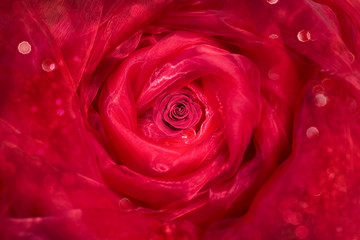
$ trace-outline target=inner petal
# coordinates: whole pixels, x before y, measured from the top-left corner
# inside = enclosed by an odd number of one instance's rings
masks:
[[[194,100],[193,94],[190,91],[183,89],[176,91],[160,97],[153,109],[153,113],[155,122],[161,131],[169,135],[175,135],[182,131],[190,128],[196,125],[199,121],[201,117],[201,107]]]

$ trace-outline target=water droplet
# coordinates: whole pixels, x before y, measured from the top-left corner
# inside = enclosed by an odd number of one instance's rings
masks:
[[[132,205],[131,201],[127,198],[123,198],[119,200],[118,204],[120,208],[124,210],[128,210],[132,209]]]
[[[324,90],[323,86],[322,86],[318,84],[314,86],[313,86],[312,90],[313,94],[323,93],[324,91]]]
[[[67,172],[69,173],[64,173],[61,178],[61,182],[64,186],[69,187],[74,185],[76,180],[75,175],[73,173]]]
[[[318,136],[319,136],[319,130],[315,127],[312,127],[308,128],[306,132],[306,136],[310,139],[312,139]]]
[[[309,235],[309,231],[307,227],[303,225],[298,226],[295,230],[295,233],[296,237],[300,239],[304,239]]]
[[[327,103],[328,99],[324,94],[320,93],[316,95],[314,101],[315,99],[315,102],[316,106],[320,107],[324,107]]]
[[[167,172],[169,169],[169,167],[163,164],[160,163],[156,165],[155,170],[161,173]]]
[[[64,111],[63,109],[58,109],[57,112],[58,117],[59,116],[63,116],[65,112]]]
[[[276,2],[277,4],[279,0],[267,0],[267,4],[268,3],[272,5],[276,4]]]
[[[62,104],[62,100],[60,99],[56,99],[55,103],[56,103],[57,106],[60,106]]]
[[[272,34],[268,36],[270,37],[268,38],[273,39],[277,39],[280,37],[276,34]]]
[[[268,75],[269,79],[274,80],[279,80],[280,79],[280,75],[272,70],[271,69],[268,73]]]
[[[22,42],[18,44],[18,50],[20,53],[26,55],[24,54],[29,54],[31,51],[31,47],[30,43],[26,41],[22,41]]]
[[[310,40],[311,39],[311,35],[309,31],[305,30],[302,30],[298,32],[297,37],[300,42],[306,42]]]
[[[53,71],[56,67],[55,63],[51,60],[49,59],[47,59],[43,61],[42,64],[42,68],[45,72],[49,72]]]

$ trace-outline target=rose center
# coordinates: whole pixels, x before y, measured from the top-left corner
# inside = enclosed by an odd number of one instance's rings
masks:
[[[185,119],[188,115],[189,114],[188,109],[189,106],[186,105],[181,103],[182,104],[178,104],[171,107],[171,109],[168,114],[170,119],[174,121],[179,120]]]
[[[159,129],[168,135],[172,135],[176,134],[180,131],[194,127],[199,121],[202,113],[201,108],[199,104],[195,102],[194,98],[193,93],[184,89],[182,89],[160,97],[154,107],[153,113],[154,119]]]

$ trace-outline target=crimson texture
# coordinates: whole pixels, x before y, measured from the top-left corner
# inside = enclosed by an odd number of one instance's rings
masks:
[[[5,0],[0,3],[0,183],[0,239],[238,239],[242,240],[301,239],[360,239],[360,30],[360,2],[355,0],[70,0]]]

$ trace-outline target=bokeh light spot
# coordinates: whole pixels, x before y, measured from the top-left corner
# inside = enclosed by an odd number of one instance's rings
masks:
[[[18,50],[20,53],[26,55],[24,54],[29,54],[31,51],[31,47],[30,43],[26,41],[22,41],[22,42],[18,44]]]

